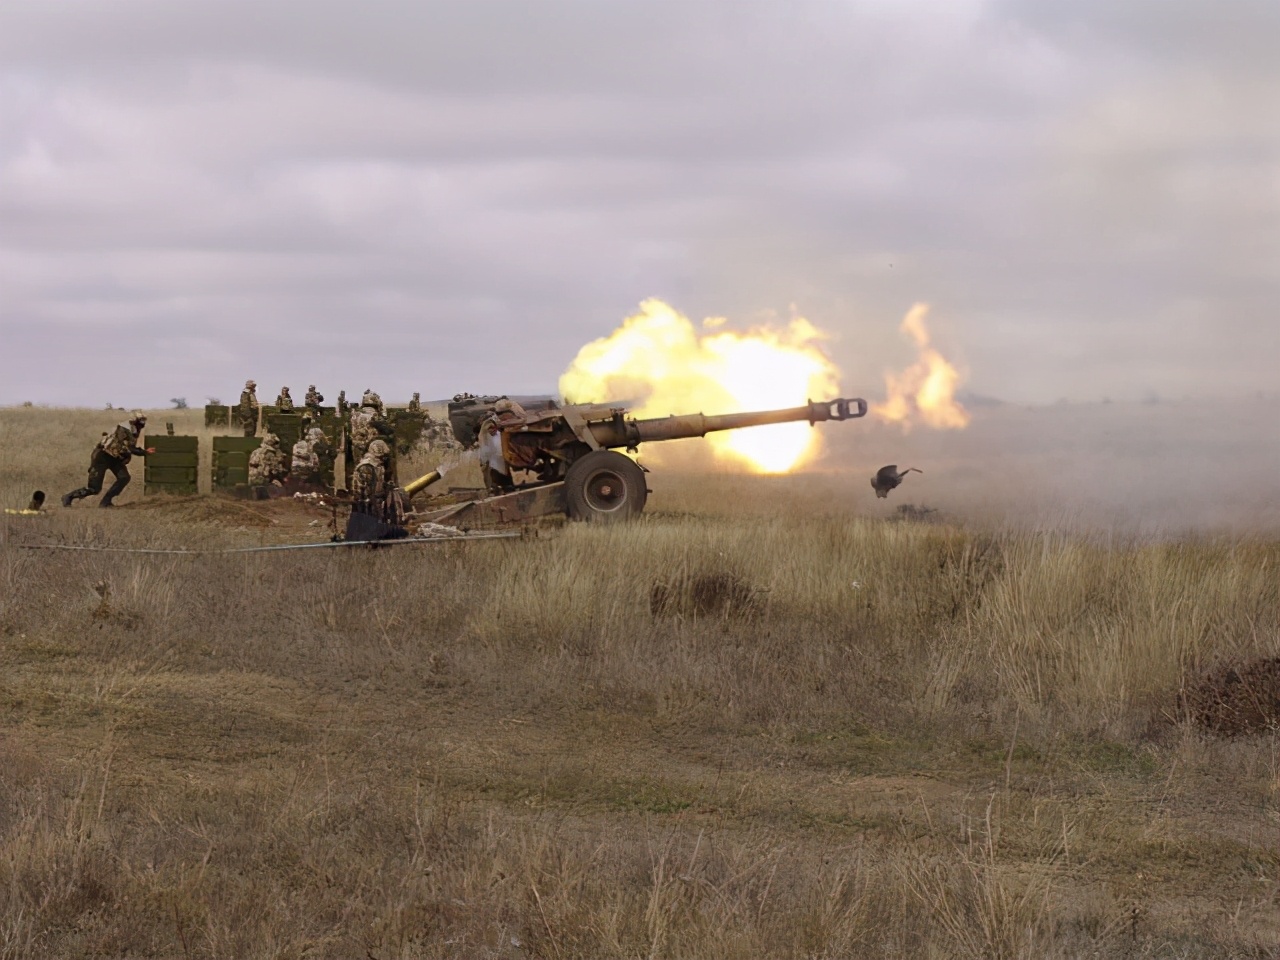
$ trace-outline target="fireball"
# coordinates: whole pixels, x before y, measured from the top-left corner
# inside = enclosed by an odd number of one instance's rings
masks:
[[[954,397],[961,378],[957,371],[931,344],[931,338],[925,324],[928,308],[926,304],[920,303],[913,306],[899,328],[912,339],[918,351],[917,361],[902,372],[886,372],[887,400],[872,407],[874,413],[886,421],[901,423],[906,430],[917,420],[937,429],[961,429],[969,423],[970,415]]]
[[[798,317],[783,325],[758,327],[742,332],[730,330],[723,318],[708,319],[699,330],[690,320],[659,299],[642,302],[639,313],[626,319],[612,334],[584,346],[559,381],[561,395],[575,403],[626,402],[633,415],[642,418],[688,413],[716,414],[790,407],[838,395],[838,371],[820,347],[825,335],[805,319]],[[753,427],[709,435],[706,439],[716,458],[761,473],[785,473],[813,458],[820,448],[820,434],[805,422]]]

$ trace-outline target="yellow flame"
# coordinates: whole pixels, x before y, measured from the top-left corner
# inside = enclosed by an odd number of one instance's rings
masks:
[[[900,327],[914,342],[919,352],[918,361],[899,373],[886,372],[887,400],[873,407],[873,412],[885,420],[901,423],[908,428],[917,419],[932,427],[943,429],[962,429],[970,422],[970,415],[955,398],[955,391],[961,380],[959,373],[930,343],[930,336],[925,325],[928,308],[927,304],[917,303],[906,315]]]
[[[626,319],[612,334],[584,346],[559,381],[561,396],[578,403],[629,401],[631,413],[640,418],[692,413],[715,414],[794,407],[813,399],[827,400],[838,396],[838,371],[818,346],[824,335],[804,318],[795,318],[784,326],[755,328],[743,333],[726,330],[723,317],[703,322],[706,332],[700,334],[690,320],[659,299],[649,299],[640,304],[640,312]],[[820,433],[804,422],[761,426],[707,435],[707,440],[716,457],[764,473],[783,473],[812,458],[819,448]],[[660,456],[663,444],[653,444],[651,452]]]

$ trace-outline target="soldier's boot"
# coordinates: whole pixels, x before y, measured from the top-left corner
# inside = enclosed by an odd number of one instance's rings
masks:
[[[105,508],[112,507],[114,499],[126,488],[131,479],[130,475],[127,470],[122,469],[116,476],[113,483],[101,500],[99,506]]]

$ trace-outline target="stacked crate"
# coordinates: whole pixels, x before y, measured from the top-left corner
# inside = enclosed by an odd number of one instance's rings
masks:
[[[193,494],[198,492],[198,455],[199,438],[192,436],[171,436],[164,435],[147,437],[145,443],[156,451],[145,458],[144,491],[147,495],[157,493],[180,494]]]
[[[227,489],[248,483],[248,462],[251,454],[261,443],[261,438],[254,437],[222,436],[213,438],[213,460],[212,483],[214,489]]]

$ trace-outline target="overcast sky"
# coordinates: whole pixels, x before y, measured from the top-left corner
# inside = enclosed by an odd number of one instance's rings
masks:
[[[694,318],[722,314],[741,324],[799,312],[830,332],[847,394],[880,397],[884,370],[912,357],[896,326],[914,301],[930,302],[936,344],[968,373],[970,390],[1020,401],[1254,393],[1274,390],[1280,333],[1280,2],[1216,0],[931,0],[748,0],[301,2],[4,0],[0,15],[0,401],[163,406],[170,397],[234,399],[249,375],[272,397],[281,383],[354,393],[372,385],[388,398],[550,390],[581,344],[610,331],[646,297],[661,297]]]

